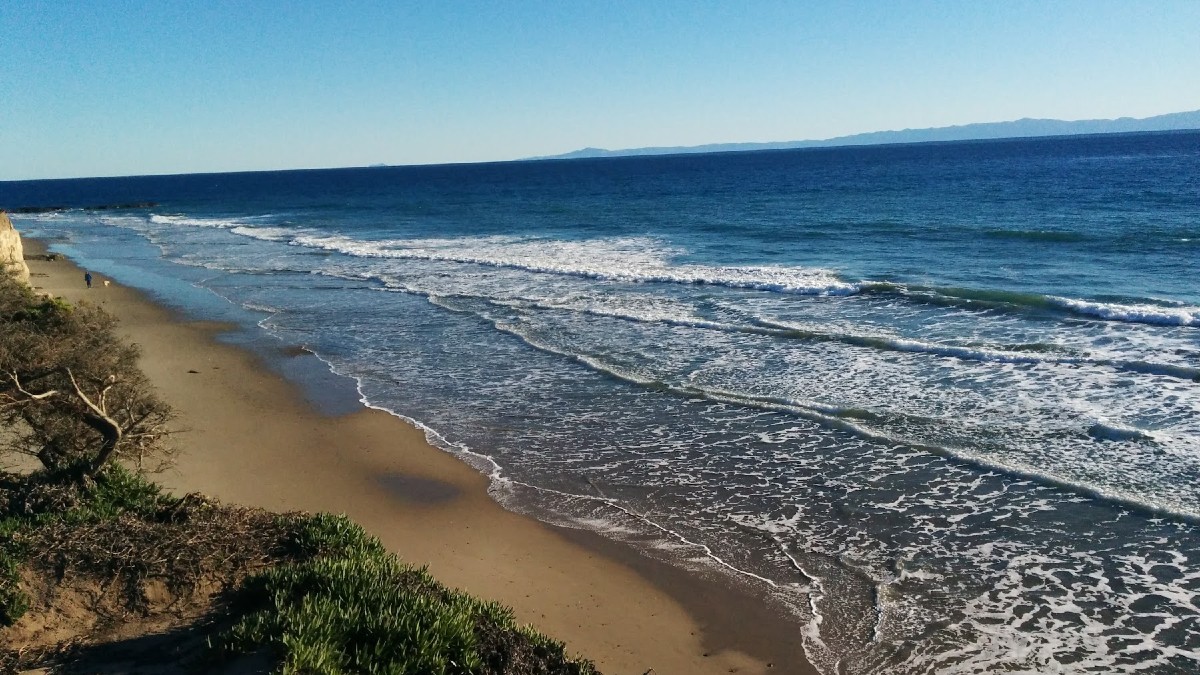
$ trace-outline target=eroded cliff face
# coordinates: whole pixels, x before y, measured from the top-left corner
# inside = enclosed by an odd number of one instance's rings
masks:
[[[29,270],[25,263],[22,244],[19,233],[14,228],[7,214],[0,210],[0,264],[6,273],[15,275],[18,279],[27,284],[30,280]]]

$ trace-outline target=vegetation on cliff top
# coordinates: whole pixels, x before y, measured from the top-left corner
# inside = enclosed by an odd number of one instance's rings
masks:
[[[92,672],[152,667],[153,672],[228,672],[240,669],[289,673],[403,673],[454,674],[595,673],[590,661],[568,658],[562,644],[516,623],[510,609],[442,587],[423,570],[406,565],[344,516],[278,513],[222,505],[201,495],[171,496],[143,476],[144,468],[167,460],[170,408],[158,399],[136,363],[137,351],[117,338],[113,319],[100,309],[37,296],[21,285],[0,277],[0,459],[35,458],[41,467],[29,473],[0,473],[0,673],[47,667],[53,672]]]
[[[72,307],[60,300],[37,295],[8,275],[0,275],[0,423],[8,431],[0,452],[36,458],[48,472],[75,472],[80,479],[91,479],[114,459],[130,459],[140,467],[170,455],[165,441],[173,411],[158,397],[137,364],[138,350],[117,336],[114,318],[91,304]]]

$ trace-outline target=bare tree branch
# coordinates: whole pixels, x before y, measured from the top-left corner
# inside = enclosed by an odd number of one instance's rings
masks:
[[[36,401],[45,399],[57,395],[58,390],[52,390],[38,394],[34,394],[26,390],[22,385],[20,379],[16,373],[10,372],[8,374],[10,379],[13,383],[14,388],[29,400]],[[21,402],[19,399],[15,402]]]
[[[164,440],[171,433],[168,424],[173,416],[172,409],[158,398],[137,364],[138,349],[117,337],[114,318],[98,307],[85,304],[73,307],[59,300],[36,295],[0,273],[0,424],[14,430],[5,436],[0,451],[36,456],[47,469],[78,467],[81,477],[93,476],[116,458],[127,457],[141,466],[149,457],[164,460],[172,455]]]

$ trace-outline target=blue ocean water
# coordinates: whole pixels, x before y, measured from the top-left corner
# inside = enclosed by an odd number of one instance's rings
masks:
[[[14,216],[16,225],[102,274],[142,288],[196,316],[240,323],[246,335],[307,347],[368,404],[424,424],[435,442],[492,475],[493,495],[510,508],[631,542],[659,558],[763,587],[806,626],[796,637],[826,673],[1199,672],[1200,653],[1200,132],[659,157],[0,183],[0,204],[71,206],[56,213]],[[152,208],[96,211],[78,207],[145,200]]]

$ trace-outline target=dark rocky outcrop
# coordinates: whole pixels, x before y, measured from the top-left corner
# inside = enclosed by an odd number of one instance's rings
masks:
[[[82,207],[79,210],[88,211],[118,210],[125,209],[140,209],[157,207],[158,203],[150,201],[132,202],[105,204]],[[50,213],[69,210],[74,207],[59,205],[49,206],[22,206],[9,209],[9,212],[19,214],[33,214]]]

